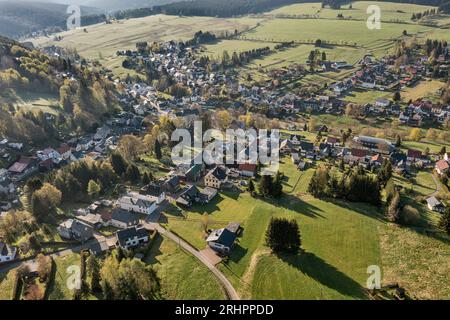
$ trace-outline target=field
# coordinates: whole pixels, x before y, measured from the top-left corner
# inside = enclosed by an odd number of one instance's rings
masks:
[[[406,102],[410,100],[414,101],[420,98],[425,97],[429,100],[433,96],[435,100],[439,100],[439,96],[436,92],[441,88],[445,86],[445,83],[435,80],[430,81],[421,81],[414,86],[403,89],[401,93],[402,99]]]
[[[162,294],[164,299],[185,300],[194,300],[207,299],[220,300],[225,299],[225,295],[219,283],[209,271],[209,270],[193,257],[185,252],[172,241],[158,236],[153,244],[150,252],[144,262],[151,264],[157,272],[161,280]]]
[[[376,100],[380,98],[389,98],[392,96],[392,92],[386,92],[374,90],[366,90],[362,91],[353,91],[349,94],[344,97],[343,100],[350,102],[356,103],[358,104],[375,103]]]
[[[13,104],[17,110],[21,109],[27,111],[39,109],[46,113],[54,114],[55,115],[62,111],[59,102],[59,96],[49,94],[45,94],[41,93],[37,94],[32,92],[20,92],[13,97],[6,98],[4,102]]]
[[[49,45],[54,44],[59,46],[76,48],[79,53],[86,58],[102,60],[113,55],[119,50],[135,49],[136,42],[143,41],[151,42],[155,41],[176,40],[185,40],[193,37],[194,33],[200,30],[218,33],[227,32],[234,32],[235,29],[242,30],[255,25],[260,20],[248,18],[234,19],[221,19],[206,17],[181,17],[161,15],[156,15],[142,18],[123,20],[109,24],[100,24],[89,26],[85,28],[63,32],[57,35],[64,37],[61,41],[54,41],[53,38],[45,38],[31,39],[37,45]]]
[[[7,273],[1,273],[0,276],[0,300],[11,300],[12,296],[13,285],[14,285],[15,270],[16,269],[12,270]]]
[[[346,19],[361,19],[366,20],[369,16],[366,11],[369,5],[376,5],[380,7],[381,11],[381,21],[398,21],[411,22],[412,13],[423,12],[434,7],[419,5],[387,2],[367,1],[357,1],[351,3],[352,7],[350,10],[349,4],[342,5],[340,10],[335,10],[327,8],[321,8],[321,3],[308,3],[288,5],[274,10],[267,14],[292,16],[299,15],[313,15],[325,19],[336,19],[338,14],[341,13]]]

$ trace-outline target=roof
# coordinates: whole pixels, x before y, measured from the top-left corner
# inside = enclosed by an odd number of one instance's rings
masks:
[[[226,170],[218,166],[217,166],[208,173],[208,175],[213,175],[216,179],[221,180],[225,180],[227,176],[226,171]]]
[[[222,229],[213,230],[206,240],[208,242],[214,242],[219,243],[227,247],[231,247],[233,244],[237,236],[232,232],[226,228],[222,228]]]
[[[444,160],[438,160],[440,161],[436,162],[436,168],[440,170],[447,170],[449,168],[449,164]]]
[[[239,164],[239,170],[244,171],[246,171],[255,172],[257,167],[256,164],[244,163],[243,164]]]
[[[379,162],[381,163],[383,159],[382,155],[381,154],[377,154],[373,156],[372,155],[371,161],[375,162]]]
[[[313,151],[314,149],[314,144],[309,142],[301,141],[300,144],[300,148],[305,151]]]
[[[15,256],[16,251],[15,247],[13,247],[5,243],[1,242],[0,243],[0,256]]]
[[[340,139],[335,137],[327,137],[327,143],[336,144],[334,143],[339,143],[340,141]]]
[[[119,208],[115,208],[112,212],[111,217],[112,220],[117,220],[115,221],[123,222],[129,224],[129,223],[138,224],[139,222],[139,217],[136,215],[128,211]]]
[[[217,189],[209,187],[206,187],[200,192],[208,196],[213,196],[217,194]]]
[[[421,158],[422,156],[422,152],[418,150],[410,149],[408,149],[407,153],[407,157],[414,158]]]
[[[74,219],[71,225],[71,230],[79,234],[81,239],[87,239],[91,237],[93,233],[93,231],[92,227],[85,223]]]
[[[71,151],[71,147],[69,145],[65,144],[63,145],[61,145],[57,150],[59,154],[63,154],[69,151]]]
[[[126,229],[120,230],[116,232],[116,236],[120,246],[125,246],[127,240],[137,237],[138,238],[142,238],[146,236],[148,236],[148,232],[143,228],[142,228],[131,227]]]
[[[129,204],[135,206],[150,208],[153,203],[153,201],[147,200],[140,198],[129,196],[122,196],[119,201],[122,203]]]
[[[442,204],[436,197],[433,196],[426,199],[428,205],[432,206],[433,207],[438,206]]]
[[[236,222],[230,222],[226,228],[229,231],[235,234],[239,231],[240,228],[241,230],[241,226],[240,223]]]
[[[175,187],[179,185],[180,181],[178,176],[173,176],[169,178],[165,183],[171,185],[169,186]]]
[[[364,149],[360,149],[352,148],[351,151],[351,155],[357,157],[366,157],[368,155],[368,151]]]

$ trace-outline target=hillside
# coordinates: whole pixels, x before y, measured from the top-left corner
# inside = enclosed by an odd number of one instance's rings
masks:
[[[32,51],[11,40],[0,37],[0,136],[24,142],[33,145],[38,145],[49,140],[60,138],[61,134],[68,134],[77,131],[81,132],[90,130],[95,127],[111,113],[116,109],[115,86],[99,73],[68,58],[53,58],[38,51]],[[21,102],[25,97],[40,101],[51,101],[44,110],[40,107],[43,103],[33,108],[21,108]],[[49,108],[54,112],[48,112]]]
[[[10,1],[0,1],[0,35],[16,38],[27,34],[45,29],[52,30],[50,29],[59,30],[66,27],[67,5],[63,4],[40,2]],[[86,16],[101,13],[101,10],[89,7],[83,6],[81,9],[82,16]]]

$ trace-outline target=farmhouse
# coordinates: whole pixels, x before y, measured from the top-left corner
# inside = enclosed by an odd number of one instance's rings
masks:
[[[136,215],[128,211],[119,208],[115,208],[112,212],[111,217],[109,224],[114,227],[124,229],[129,227],[134,226],[139,224],[139,217]]]
[[[439,201],[436,197],[433,196],[426,199],[428,209],[432,211],[441,212],[445,211],[445,207],[443,203]]]
[[[226,228],[221,229],[213,230],[208,237],[206,241],[211,248],[221,254],[228,255],[232,248],[237,237],[237,235]]]

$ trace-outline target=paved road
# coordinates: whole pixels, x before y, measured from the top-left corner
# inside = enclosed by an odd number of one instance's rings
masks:
[[[162,227],[159,223],[145,223],[144,226],[146,229],[157,230],[161,234],[172,240],[178,244],[184,249],[195,257],[207,267],[217,278],[223,286],[229,299],[234,300],[238,300],[240,299],[236,291],[228,279],[224,276],[222,272],[209,262],[209,260],[205,257],[197,250],[178,236]]]

